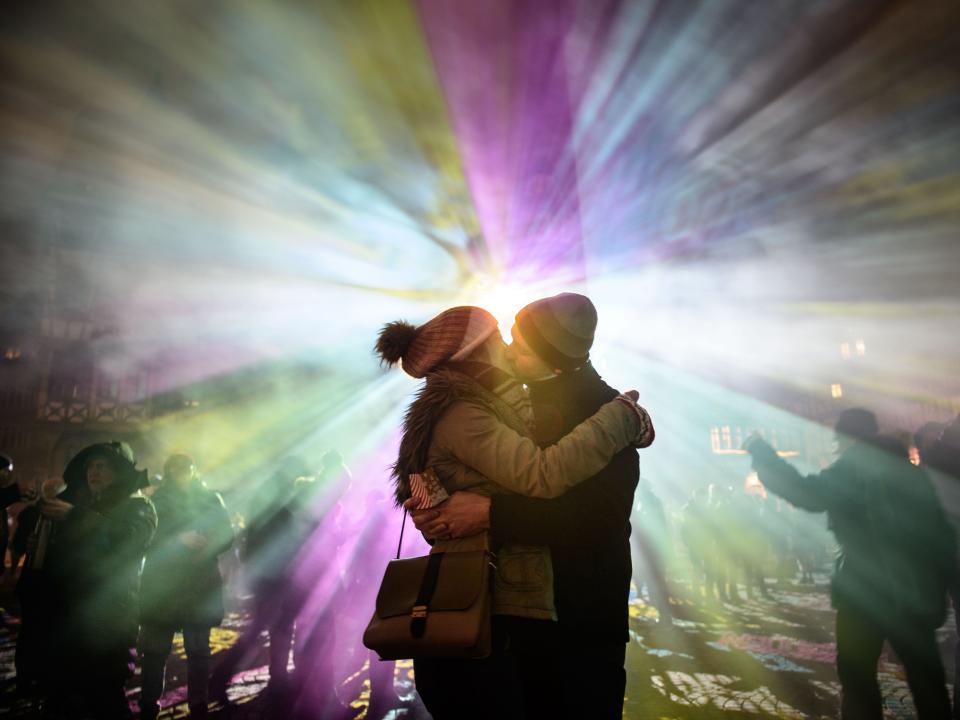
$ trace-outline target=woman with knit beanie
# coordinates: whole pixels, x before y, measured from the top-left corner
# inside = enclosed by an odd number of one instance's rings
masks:
[[[375,347],[384,364],[399,364],[408,375],[426,381],[406,413],[398,459],[392,471],[398,505],[411,497],[410,476],[432,471],[448,493],[467,489],[487,495],[510,492],[541,498],[556,497],[602,470],[616,453],[630,446],[646,443],[651,427],[645,412],[629,401],[613,400],[553,445],[541,449],[532,438],[530,405],[522,385],[509,374],[496,319],[482,308],[465,306],[448,309],[418,328],[401,320],[384,326]],[[494,653],[485,660],[414,660],[417,689],[435,720],[474,718],[522,718],[522,704],[514,671],[497,615],[556,621],[550,555],[546,547],[512,545],[492,549],[497,553],[497,574],[494,584]],[[466,550],[490,547],[487,532],[470,537],[436,542],[434,551]]]

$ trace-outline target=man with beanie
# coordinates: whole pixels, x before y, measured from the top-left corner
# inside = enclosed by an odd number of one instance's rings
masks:
[[[541,448],[530,436],[530,406],[524,388],[508,373],[504,342],[498,336],[496,320],[481,308],[465,307],[450,309],[420,327],[394,322],[383,329],[376,348],[385,362],[401,364],[406,373],[427,380],[406,415],[398,460],[394,468],[397,502],[411,498],[409,475],[433,471],[448,493],[470,489],[486,498],[511,493],[541,498],[557,497],[601,470],[613,456],[628,446],[644,446],[653,440],[648,414],[629,397],[613,394],[556,443]],[[415,660],[416,686],[433,718],[521,718],[523,701],[515,695],[514,658],[505,651],[503,618],[522,618],[548,626],[556,616],[550,556],[545,547],[493,540],[498,569],[494,585],[494,654],[486,660]],[[456,542],[445,538],[446,530],[438,522],[434,551],[478,549],[490,546],[491,539],[483,526]]]
[[[845,409],[835,425],[839,458],[823,472],[804,477],[778,455],[772,446],[755,434],[744,443],[763,486],[803,510],[827,513],[828,524],[840,547],[831,584],[831,601],[836,610],[837,671],[842,688],[841,717],[845,720],[883,718],[883,703],[877,679],[877,663],[885,640],[889,642],[904,666],[919,719],[948,718],[950,711],[943,666],[934,634],[945,618],[945,592],[955,572],[954,537],[925,471],[909,462],[906,449],[897,440],[879,435],[876,417],[866,409]]]
[[[220,624],[223,618],[223,583],[217,558],[231,547],[234,538],[230,518],[221,496],[207,487],[198,475],[192,457],[181,453],[170,455],[164,465],[163,481],[152,497],[158,516],[158,531],[145,559],[141,590],[141,626],[139,644],[142,662],[141,720],[155,720],[159,713],[159,701],[163,693],[166,665],[175,633],[181,630],[187,659],[187,700],[191,718],[207,717],[211,628]]]
[[[620,449],[597,473],[559,497],[548,499],[509,494],[486,497],[466,492],[455,493],[447,504],[435,510],[414,512],[415,524],[429,536],[444,530],[455,536],[472,533],[476,527],[488,527],[497,541],[548,545],[553,561],[557,624],[512,617],[507,627],[515,654],[527,718],[579,717],[621,718],[626,677],[624,666],[628,629],[628,599],[631,574],[630,516],[640,471],[635,447]],[[533,411],[536,443],[545,448],[563,439],[583,420],[619,395],[598,376],[589,359],[598,317],[592,302],[581,294],[565,293],[528,304],[517,314],[508,355],[515,374],[527,384]],[[578,667],[578,683],[558,686],[556,679],[570,667]],[[637,446],[645,447],[653,441],[653,428],[644,412],[644,442]]]

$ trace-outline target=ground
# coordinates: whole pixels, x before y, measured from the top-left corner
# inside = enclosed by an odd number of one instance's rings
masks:
[[[627,654],[628,678],[624,717],[639,720],[729,718],[838,718],[838,685],[834,666],[833,613],[829,606],[826,576],[818,576],[814,586],[789,585],[772,591],[772,598],[696,607],[682,602],[675,607],[678,618],[673,629],[660,627],[654,609],[636,598],[631,600],[631,640]],[[262,692],[267,680],[265,655],[260,655],[253,668],[236,676],[228,692],[234,706],[230,717],[240,719],[269,717]],[[338,695],[347,708],[346,717],[370,717],[367,657],[347,653],[342,657]],[[4,611],[0,643],[0,671],[3,675],[0,714],[24,719],[35,713],[14,692],[13,654],[18,624],[14,614]],[[912,718],[915,714],[901,668],[891,654],[884,654],[879,669],[888,718]],[[393,680],[398,699],[395,709],[377,714],[376,720],[416,720],[427,717],[413,690],[411,663],[398,662]],[[184,652],[179,639],[169,666],[162,719],[186,717]],[[214,635],[215,653],[231,645],[246,622],[244,615],[234,613]],[[938,633],[949,678],[953,671],[954,623],[952,617]],[[138,692],[134,678],[129,690],[134,707]],[[570,666],[568,681],[576,682],[577,666]],[[213,717],[226,717],[224,710],[213,705]],[[9,587],[2,598],[10,603]]]

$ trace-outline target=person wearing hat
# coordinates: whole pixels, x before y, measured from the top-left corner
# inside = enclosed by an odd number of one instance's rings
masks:
[[[654,429],[645,411],[640,418],[642,441],[622,448],[595,468],[590,478],[556,498],[530,497],[517,494],[497,494],[485,497],[473,492],[456,492],[446,504],[434,510],[412,512],[416,524],[429,538],[445,532],[457,538],[487,527],[497,542],[547,545],[554,565],[553,588],[559,622],[545,623],[529,618],[509,618],[507,625],[516,658],[526,718],[570,717],[621,718],[626,678],[624,666],[628,629],[628,600],[631,575],[630,518],[639,471],[636,447],[647,447],[654,439]],[[566,440],[578,424],[618,397],[618,392],[606,384],[592,366],[589,355],[597,325],[597,311],[587,296],[564,293],[532,302],[517,313],[507,357],[514,374],[528,385],[537,443],[543,448]],[[576,667],[580,680],[566,688],[555,681],[569,667]]]
[[[192,458],[184,453],[174,453],[164,462],[163,481],[151,498],[158,514],[158,531],[146,555],[141,586],[141,624],[139,647],[142,659],[140,714],[141,720],[153,720],[159,713],[159,700],[163,692],[165,668],[175,632],[182,631],[187,660],[187,699],[191,717],[207,717],[211,628],[220,624],[224,617],[223,584],[218,561],[221,554],[229,550],[234,540],[231,520],[220,494],[208,488],[199,476]]]
[[[825,512],[840,549],[831,582],[831,600],[836,612],[837,670],[842,689],[840,715],[845,720],[883,717],[883,702],[877,678],[877,663],[885,640],[890,643],[904,667],[919,719],[949,717],[950,704],[935,633],[946,617],[945,596],[956,572],[954,536],[925,471],[909,462],[906,448],[896,439],[880,435],[876,416],[866,409],[854,408],[842,411],[835,426],[839,458],[821,473],[803,476],[758,435],[749,436],[744,445],[763,485],[795,506],[811,512]]]
[[[39,502],[40,520],[35,528],[18,588],[25,616],[17,645],[28,643],[38,671],[45,717],[131,718],[124,687],[132,671],[138,624],[138,592],[142,559],[157,527],[157,515],[151,502],[138,491],[147,485],[147,471],[136,468],[133,452],[122,442],[92,444],[78,453],[67,465],[59,494],[47,493]]]
[[[542,498],[558,497],[604,468],[620,450],[652,441],[652,427],[645,411],[636,405],[634,396],[614,396],[558,442],[541,448],[533,437],[529,399],[522,385],[512,375],[496,320],[482,308],[465,306],[449,309],[419,327],[401,321],[386,325],[380,334],[376,348],[384,363],[399,364],[407,374],[426,381],[405,415],[399,454],[393,473],[397,503],[411,499],[410,477],[432,471],[448,494],[467,489],[487,497],[513,493]],[[494,655],[484,660],[414,660],[417,689],[435,720],[451,718],[523,717],[523,706],[511,655],[506,651],[504,616],[551,622],[556,620],[550,554],[544,545],[493,542],[498,558],[494,589]],[[447,539],[441,526],[434,551],[489,548],[491,539],[485,528],[458,540]]]

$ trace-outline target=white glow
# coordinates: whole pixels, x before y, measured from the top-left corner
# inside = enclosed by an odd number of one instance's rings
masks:
[[[501,334],[506,342],[511,342],[510,332],[516,314],[522,307],[535,300],[564,292],[576,291],[572,287],[547,284],[521,284],[500,281],[497,277],[481,276],[467,292],[465,302],[482,307],[490,312],[498,321]]]

